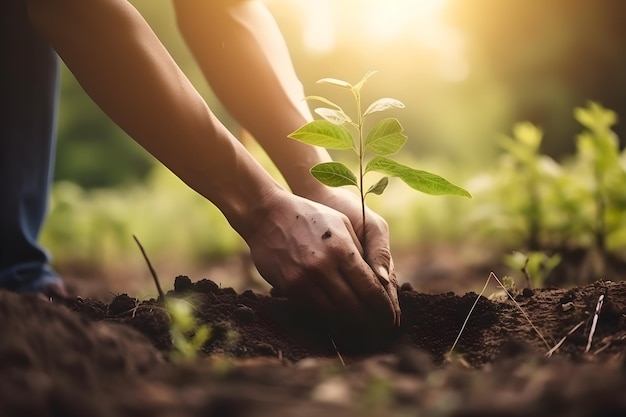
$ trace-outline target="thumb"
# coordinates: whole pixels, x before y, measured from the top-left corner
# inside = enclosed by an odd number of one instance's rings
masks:
[[[380,236],[372,238],[366,234],[366,242],[364,242],[365,250],[365,259],[372,269],[385,290],[387,296],[390,303],[393,307],[395,314],[394,324],[399,327],[401,314],[397,291],[397,279],[389,245],[389,240]]]
[[[391,283],[392,263],[392,259],[388,239],[378,234],[370,233],[372,232],[366,228],[365,239],[366,240],[363,244],[365,251],[363,255],[365,260],[370,266],[376,275],[380,282],[384,285]]]

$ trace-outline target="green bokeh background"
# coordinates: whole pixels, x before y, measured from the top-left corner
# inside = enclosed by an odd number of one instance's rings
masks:
[[[419,168],[433,171],[472,191],[482,176],[495,166],[500,152],[496,141],[519,121],[530,121],[542,129],[544,136],[540,151],[560,162],[576,150],[575,136],[582,129],[572,116],[573,109],[593,99],[622,115],[626,114],[626,84],[623,77],[626,67],[626,3],[619,0],[515,0],[447,0],[439,15],[420,17],[407,1],[353,0],[337,2],[272,0],[267,2],[286,38],[295,66],[307,92],[343,100],[335,91],[314,83],[325,76],[356,82],[367,70],[379,70],[364,90],[365,102],[386,96],[402,100],[407,108],[393,114],[400,119],[409,138],[403,159]],[[136,258],[131,235],[137,233],[154,256],[197,262],[246,250],[244,245],[227,224],[217,209],[188,189],[110,121],[85,94],[66,68],[63,77],[56,174],[50,218],[42,237],[59,264],[77,258],[97,264]],[[479,201],[414,195],[403,184],[392,184],[384,197],[372,197],[369,204],[389,219],[393,246],[401,250],[423,243],[464,241],[470,243],[479,237],[468,234],[466,220],[480,210]],[[133,0],[135,4],[220,119],[239,136],[240,129],[215,99],[177,31],[172,7],[169,1]],[[372,37],[377,17],[358,20],[374,7],[409,17],[388,36]],[[305,28],[333,28],[332,43],[324,48],[312,47]],[[443,28],[455,35],[452,51],[435,30]],[[252,144],[252,150],[273,173],[277,173],[260,150]],[[431,43],[416,41],[416,33],[431,35]],[[620,138],[626,137],[623,124],[613,127]]]

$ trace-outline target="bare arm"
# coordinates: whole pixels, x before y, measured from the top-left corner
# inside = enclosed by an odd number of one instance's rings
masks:
[[[286,136],[312,119],[304,95],[302,86],[295,72],[284,40],[273,17],[260,1],[220,0],[174,0],[179,27],[213,90],[227,109],[262,145],[284,176],[293,192],[307,197],[322,187],[307,173],[310,167],[321,162],[329,161],[330,157],[325,149],[304,145]]]
[[[193,188],[220,207],[231,223],[244,236],[251,234],[254,222],[249,207],[258,207],[265,197],[280,191],[279,187],[217,119],[136,10],[127,1],[109,0],[69,0],[49,1],[29,1],[31,20],[55,48],[90,96],[118,125]]]
[[[293,195],[280,187],[215,117],[137,11],[124,0],[27,0],[32,23],[55,48],[90,96],[119,126],[194,189],[216,204],[249,245],[257,267],[266,279],[293,298],[332,317],[343,317],[354,322],[373,320],[387,326],[395,321],[395,312],[385,293],[366,263],[357,255],[360,245],[347,218],[334,210]],[[328,230],[332,230],[334,238],[325,240],[320,237]]]
[[[348,216],[358,237],[365,226],[365,258],[385,285],[398,317],[400,313],[395,288],[395,273],[389,247],[388,227],[385,221],[373,211],[367,211],[367,224],[363,226],[359,203],[349,191],[341,189],[331,189],[322,185],[310,175],[309,170],[313,165],[331,160],[326,149],[305,145],[286,136],[312,119],[301,84],[296,74],[284,39],[273,17],[259,0],[174,0],[179,26],[185,38],[210,85],[228,110],[261,144],[284,176],[293,192],[341,211]],[[385,280],[391,281],[391,285],[386,285]]]

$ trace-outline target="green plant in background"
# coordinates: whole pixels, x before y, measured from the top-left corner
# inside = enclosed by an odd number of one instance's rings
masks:
[[[558,266],[561,261],[561,257],[559,254],[549,255],[547,253],[538,251],[532,251],[526,254],[517,251],[510,254],[505,255],[504,260],[504,264],[513,270],[522,272],[527,280],[527,284],[532,288],[541,288],[545,286],[546,279],[551,272]]]
[[[193,313],[193,306],[187,301],[182,299],[170,298],[165,301],[166,309],[171,318],[171,326],[170,328],[174,350],[172,353],[172,358],[177,361],[194,359],[203,346],[209,339],[211,335],[211,330],[209,326],[205,325],[199,325]]]
[[[505,185],[510,193],[507,197],[506,204],[513,207],[513,211],[519,213],[523,220],[522,227],[527,238],[526,244],[530,250],[538,250],[541,246],[541,237],[546,225],[545,198],[554,186],[554,168],[558,166],[550,157],[540,154],[540,148],[543,137],[543,131],[528,121],[514,125],[512,137],[502,136],[499,142],[501,147],[507,152],[501,174],[509,183]],[[511,186],[514,181],[515,187]]]
[[[361,91],[368,78],[376,72],[370,71],[355,85],[333,78],[320,79],[318,83],[333,85],[350,91],[353,95],[356,107],[356,120],[352,119],[340,106],[321,96],[309,96],[305,99],[319,101],[331,107],[319,107],[314,110],[322,119],[310,122],[288,136],[294,139],[309,144],[337,150],[354,150],[358,159],[358,173],[354,173],[345,165],[339,162],[328,162],[319,164],[311,168],[312,175],[323,184],[333,187],[346,186],[355,186],[359,191],[361,200],[363,221],[365,222],[365,197],[371,193],[379,195],[383,193],[388,184],[389,176],[400,178],[413,189],[432,195],[451,195],[471,197],[470,193],[439,176],[429,172],[413,169],[387,157],[396,154],[404,145],[407,138],[403,133],[403,128],[396,118],[386,118],[378,121],[366,135],[365,122],[372,114],[394,108],[404,108],[404,103],[392,98],[382,98],[373,102],[363,112],[361,100]],[[364,182],[365,174],[375,171],[385,175],[366,189]],[[374,155],[368,162],[366,159],[366,151]]]
[[[576,108],[574,112],[575,119],[587,129],[577,136],[577,168],[587,172],[591,171],[591,180],[589,186],[590,197],[594,204],[595,217],[592,223],[594,243],[597,248],[602,254],[606,253],[608,236],[620,227],[625,227],[623,213],[626,208],[626,161],[625,154],[620,154],[618,139],[611,127],[618,122],[616,113],[594,102],[589,102],[586,108]]]

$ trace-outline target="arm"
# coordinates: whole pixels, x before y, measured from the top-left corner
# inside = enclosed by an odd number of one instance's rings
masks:
[[[359,251],[358,243],[346,218],[323,206],[295,196],[281,188],[258,164],[243,147],[214,116],[136,10],[124,0],[28,0],[31,22],[55,48],[90,96],[119,126],[194,189],[217,205],[235,229],[248,243],[264,277],[292,297],[326,314],[367,318],[369,310],[376,311],[380,322],[393,322],[394,311],[385,298],[383,287],[372,278],[355,294],[345,276],[355,276],[358,271],[368,276],[369,267],[361,260],[349,255]],[[332,230],[335,238],[328,243],[319,238],[327,229]],[[326,270],[332,271],[330,278],[320,272]],[[276,257],[284,254],[292,256],[283,260]],[[335,302],[338,295],[342,303]]]
[[[332,160],[324,148],[310,146],[291,139],[286,136],[312,119],[301,84],[295,72],[285,42],[273,17],[261,2],[254,0],[214,0],[209,2],[202,0],[174,0],[179,26],[183,35],[213,90],[230,113],[259,141],[285,178],[294,193],[336,209],[348,216],[357,235],[361,237],[362,223],[360,203],[350,191],[343,189],[332,189],[319,183],[308,171],[313,165]],[[388,226],[380,216],[368,209],[366,229],[365,258],[387,288],[390,299],[399,317],[399,309],[395,287],[396,279],[389,247]]]

